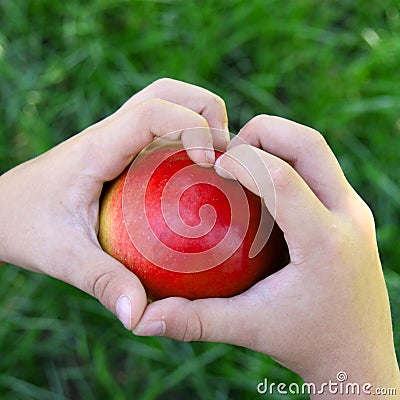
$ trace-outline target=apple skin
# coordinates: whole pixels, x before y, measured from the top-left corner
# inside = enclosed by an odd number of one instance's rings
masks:
[[[183,297],[189,299],[216,297],[230,297],[243,292],[257,282],[283,267],[288,259],[287,247],[280,229],[274,224],[268,241],[261,251],[251,259],[248,255],[260,222],[261,210],[261,199],[243,187],[236,181],[221,178],[213,169],[194,165],[184,150],[163,149],[141,157],[132,167],[128,166],[122,174],[104,187],[100,205],[99,241],[103,249],[133,272],[141,281],[149,298],[155,300],[170,297]],[[128,230],[124,213],[135,212],[135,207],[143,207],[143,198],[139,194],[145,190],[146,217],[157,237],[176,251],[184,253],[200,253],[218,244],[231,226],[232,222],[229,205],[224,195],[227,184],[232,189],[244,190],[248,202],[249,218],[247,232],[236,251],[228,258],[219,264],[204,270],[190,272],[189,263],[175,266],[174,270],[168,269],[168,262],[172,259],[166,248],[159,248],[158,243],[149,242],[144,245],[151,251],[165,257],[165,265],[159,266],[151,262],[137,249]],[[178,199],[180,216],[189,225],[199,225],[199,210],[202,205],[209,204],[214,208],[216,217],[215,223],[211,231],[200,237],[196,238],[181,236],[172,231],[166,224],[160,204],[165,184],[173,175],[192,165],[191,171],[201,183],[187,191]],[[154,168],[154,157],[161,157],[163,160],[149,180],[145,180],[146,171],[151,174],[150,168]],[[141,227],[139,222],[133,228],[140,233]],[[123,200],[125,193],[129,193],[129,202]],[[177,199],[172,199],[172,203],[176,203]],[[208,181],[216,186],[209,186]],[[222,153],[216,152],[217,157]]]

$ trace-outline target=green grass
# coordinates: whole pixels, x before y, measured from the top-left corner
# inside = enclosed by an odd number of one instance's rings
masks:
[[[226,101],[233,132],[257,113],[277,114],[313,126],[324,134],[337,155],[349,180],[374,211],[381,254],[392,302],[397,351],[400,351],[400,245],[400,168],[400,12],[397,0],[320,1],[304,0],[282,2],[270,0],[238,1],[156,1],[98,0],[59,2],[47,0],[1,0],[0,8],[0,172],[44,151],[112,112],[133,93],[159,77],[169,76],[206,87],[221,95]],[[225,345],[200,343],[184,344],[165,339],[136,338],[121,328],[119,322],[93,299],[60,282],[11,267],[4,267],[0,272],[0,399],[188,399],[257,399],[256,384],[267,377],[271,380],[290,382],[299,378],[262,355]]]

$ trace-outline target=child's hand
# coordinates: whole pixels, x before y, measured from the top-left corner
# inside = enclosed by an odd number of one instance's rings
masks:
[[[276,216],[276,221],[284,232],[290,252],[291,262],[283,269],[260,282],[243,294],[229,299],[205,299],[193,301],[177,298],[170,298],[150,304],[134,332],[143,335],[162,335],[184,341],[202,340],[224,342],[246,347],[268,354],[283,365],[295,371],[307,381],[317,383],[335,381],[339,371],[347,372],[349,382],[369,382],[373,385],[392,387],[400,384],[394,348],[389,303],[377,248],[373,216],[370,210],[347,182],[335,157],[322,136],[310,128],[277,117],[259,116],[248,123],[228,146],[229,151],[217,161],[217,171],[224,176],[229,174],[259,195],[256,182],[268,207]],[[275,197],[265,179],[269,174],[275,188]]]
[[[96,297],[111,311],[117,314],[127,328],[135,327],[147,303],[146,294],[139,280],[121,264],[101,250],[97,239],[99,198],[104,182],[111,180],[120,174],[136,154],[156,137],[175,131],[175,139],[181,138],[185,147],[199,147],[213,150],[213,146],[224,150],[228,141],[227,116],[224,102],[217,96],[201,88],[169,79],[163,79],[155,82],[134,96],[114,114],[42,155],[17,167],[0,177],[0,260],[34,271],[44,273],[69,283]],[[192,150],[187,153],[196,162],[214,163],[214,152]]]

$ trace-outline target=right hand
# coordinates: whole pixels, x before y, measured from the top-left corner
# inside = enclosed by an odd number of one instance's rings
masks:
[[[258,283],[243,294],[228,299],[219,298],[190,301],[182,298],[169,298],[149,304],[134,333],[141,335],[160,335],[184,341],[212,341],[229,343],[249,348],[269,355],[280,363],[296,372],[305,380],[316,384],[336,379],[338,371],[346,371],[351,382],[369,382],[376,387],[396,387],[400,394],[399,373],[394,348],[389,301],[379,258],[372,213],[346,180],[337,160],[321,135],[312,129],[277,117],[259,116],[248,123],[228,146],[227,155],[221,156],[217,168],[222,176],[231,175],[249,189],[264,197],[267,207],[271,207],[271,191],[263,184],[265,176],[270,174],[275,189],[276,201],[276,221],[284,233],[289,248],[291,261],[286,267]],[[259,185],[261,192],[254,186],[254,181]],[[331,398],[329,394],[318,398]]]

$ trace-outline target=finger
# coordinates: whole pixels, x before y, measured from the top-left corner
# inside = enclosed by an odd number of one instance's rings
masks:
[[[86,240],[83,240],[79,246],[82,251],[77,254],[68,268],[64,267],[55,278],[63,280],[72,285],[84,291],[97,299],[108,309],[117,316],[123,325],[130,330],[136,325],[142,314],[147,304],[147,297],[144,289],[141,283],[137,277],[120,263],[90,242],[85,244]],[[78,253],[75,245],[75,252]]]
[[[253,146],[243,144],[231,148],[217,160],[215,167],[217,172],[224,177],[230,177],[237,180],[251,191],[263,198],[269,211],[284,233],[292,257],[294,249],[300,246],[307,248],[314,246],[316,238],[320,237],[321,233],[330,221],[330,213],[320,201],[296,171],[287,163],[279,158]]]
[[[138,325],[133,330],[133,334],[141,336],[163,336],[177,340],[184,341],[201,341],[222,342],[239,345],[244,345],[243,338],[254,337],[254,332],[243,332],[249,325],[249,315],[251,315],[251,307],[247,307],[245,302],[241,301],[240,306],[236,304],[236,298],[227,299],[223,298],[203,299],[191,301],[183,298],[169,298],[157,301],[148,305]],[[244,329],[238,329],[239,326]]]
[[[254,118],[244,126],[236,138],[229,145],[229,149],[241,143],[247,143],[255,147],[259,147],[291,164],[322,202],[330,209],[340,209],[346,205],[349,197],[353,192],[343,173],[338,161],[322,135],[313,129],[285,119],[273,116],[261,115]]]
[[[227,144],[229,139],[228,122],[228,118],[225,104],[222,98],[208,90],[191,84],[167,78],[163,78],[154,82],[133,96],[124,104],[123,108],[129,108],[145,100],[152,98],[159,98],[188,108],[204,117],[208,123],[213,137],[214,147],[220,150],[225,150]]]
[[[101,181],[110,180],[116,177],[129,163],[135,154],[152,142],[155,137],[165,137],[170,140],[177,140],[181,139],[184,146],[188,151],[189,156],[195,163],[213,164],[214,156],[211,133],[206,120],[200,115],[182,106],[159,99],[150,99],[136,105],[131,109],[127,108],[115,114],[104,125],[92,127],[73,138],[69,143],[76,144],[75,150],[69,152],[77,156],[78,161],[83,169],[90,169],[89,173]]]
[[[256,290],[252,289],[238,296],[231,298],[211,298],[191,301],[183,298],[169,298],[157,301],[148,305],[139,322],[133,330],[134,334],[140,336],[163,336],[176,340],[189,342],[194,341],[202,341],[226,343],[245,347],[268,354],[275,350],[273,338],[279,336],[274,323],[277,317],[278,312],[274,310],[273,299],[266,291],[262,297],[256,296]],[[260,315],[265,319],[271,321],[270,327],[268,331],[260,329]],[[264,284],[260,282],[256,286]]]

